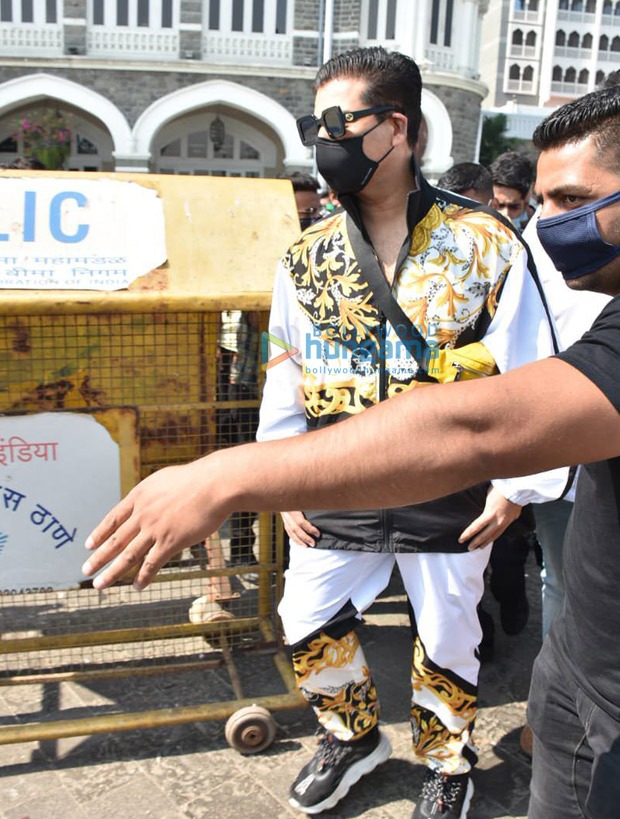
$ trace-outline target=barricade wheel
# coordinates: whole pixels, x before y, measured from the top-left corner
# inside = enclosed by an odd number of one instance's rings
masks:
[[[238,709],[228,720],[225,727],[225,736],[228,743],[231,747],[243,754],[253,754],[262,752],[273,743],[276,733],[276,724],[268,710],[260,706],[254,705]]]

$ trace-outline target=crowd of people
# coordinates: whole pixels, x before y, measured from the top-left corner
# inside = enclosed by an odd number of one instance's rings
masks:
[[[340,54],[321,67],[315,81],[315,111],[297,120],[302,143],[315,148],[317,168],[338,201],[327,216],[315,197],[299,208],[308,225],[281,260],[276,273],[269,332],[298,352],[269,370],[262,396],[257,443],[221,450],[188,465],[162,470],[141,483],[107,515],[86,543],[92,554],[83,569],[103,589],[136,566],[135,588],[144,588],[172,555],[214,532],[233,511],[280,510],[291,546],[280,613],[300,690],[316,714],[320,734],[317,751],[291,784],[290,803],[308,815],[332,809],[356,782],[390,757],[390,742],[380,726],[379,694],[355,629],[365,610],[386,586],[395,567],[400,571],[410,608],[413,653],[411,702],[412,750],[427,772],[415,800],[414,818],[466,819],[472,796],[481,629],[479,605],[489,561],[497,595],[506,594],[501,626],[517,632],[527,617],[522,586],[524,542],[536,531],[546,575],[545,629],[550,629],[534,668],[528,715],[534,739],[529,819],[613,819],[620,803],[620,674],[617,648],[620,527],[620,299],[620,86],[601,89],[553,111],[537,128],[532,141],[539,154],[533,202],[531,162],[512,151],[485,169],[472,163],[452,169],[434,187],[425,180],[415,156],[421,116],[421,77],[416,63],[404,55],[370,47]]]

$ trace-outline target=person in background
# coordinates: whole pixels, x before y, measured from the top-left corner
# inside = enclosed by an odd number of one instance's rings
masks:
[[[257,401],[259,397],[259,384],[258,375],[260,344],[259,313],[254,311],[242,311],[239,317],[236,333],[236,351],[230,371],[229,399],[236,402]],[[254,549],[256,537],[253,527],[258,514],[253,511],[234,511],[230,518],[230,566],[238,566],[258,563]],[[236,406],[231,409],[230,422],[234,443],[244,443],[255,440],[258,423],[258,408],[254,406]]]
[[[482,164],[471,162],[462,162],[454,165],[438,179],[437,186],[475,200],[487,206],[493,197],[493,182],[490,172]]]
[[[324,218],[340,213],[343,209],[334,190],[330,188],[327,188],[320,192],[321,206],[321,216]]]
[[[522,232],[535,210],[530,203],[530,199],[534,177],[534,168],[532,162],[525,156],[515,151],[508,151],[498,156],[489,167],[493,184],[493,196],[489,204],[510,220],[517,229]]]
[[[277,179],[286,179],[290,181],[293,187],[297,211],[302,231],[322,218],[322,208],[321,199],[319,195],[319,184],[317,179],[312,175],[300,172],[293,172],[289,174],[280,174]]]
[[[526,583],[525,566],[531,547],[536,545],[535,524],[531,506],[526,506],[519,517],[494,542],[489,563],[490,573],[490,589],[500,608],[500,620],[503,630],[510,635],[519,634],[525,627],[529,618],[529,605],[526,594]],[[463,162],[454,165],[438,179],[438,187],[462,195],[487,206],[493,197],[493,181],[490,171],[479,163]],[[494,657],[495,625],[492,616],[481,602],[478,606],[478,614],[482,631],[482,639],[477,649],[481,663],[490,660]]]

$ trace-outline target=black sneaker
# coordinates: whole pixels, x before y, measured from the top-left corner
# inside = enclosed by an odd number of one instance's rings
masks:
[[[333,807],[347,794],[351,786],[363,776],[388,759],[392,750],[389,740],[379,729],[375,729],[359,740],[348,742],[339,741],[329,732],[322,732],[317,751],[310,762],[302,769],[291,788],[289,802],[295,808],[307,814],[316,814]]]
[[[466,774],[447,776],[436,770],[428,769],[426,773],[419,797],[413,815],[413,819],[466,819],[474,788],[470,776]]]

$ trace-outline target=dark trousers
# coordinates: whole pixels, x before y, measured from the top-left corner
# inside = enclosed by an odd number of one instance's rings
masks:
[[[547,637],[534,666],[528,705],[528,722],[534,734],[533,759],[529,819],[617,819],[620,815],[620,722],[596,705],[576,684],[565,663],[560,666],[554,652],[553,646]]]

